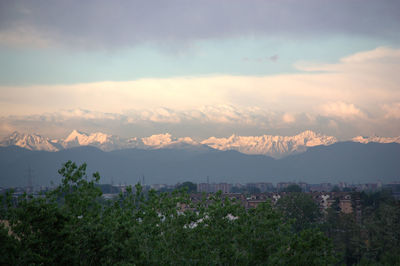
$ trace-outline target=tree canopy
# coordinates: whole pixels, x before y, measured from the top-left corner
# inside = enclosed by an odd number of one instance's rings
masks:
[[[282,191],[285,192],[302,192],[302,188],[299,185],[295,184],[290,184],[290,185],[283,189]]]
[[[188,193],[193,193],[197,191],[197,185],[195,183],[188,181],[184,182],[183,183],[178,185],[177,188],[179,189],[183,188],[187,190]]]
[[[25,265],[29,264],[120,265],[124,264],[141,265],[222,265],[284,264],[309,265],[323,265],[335,263],[331,242],[322,232],[315,228],[306,228],[295,235],[293,224],[267,202],[254,209],[247,210],[240,204],[218,193],[212,196],[205,196],[198,202],[191,201],[188,193],[179,190],[171,193],[158,193],[152,190],[145,194],[139,185],[120,194],[116,200],[104,200],[100,189],[97,185],[101,176],[95,172],[90,179],[85,173],[86,165],[78,166],[69,160],[59,171],[63,178],[61,184],[55,189],[39,197],[25,195],[15,200],[10,192],[1,199],[0,218],[2,222],[0,228],[0,264]]]
[[[314,227],[321,221],[322,215],[320,211],[319,207],[316,202],[312,199],[311,195],[299,192],[293,192],[289,193],[277,201],[277,207],[283,214],[287,219],[293,219],[293,226],[296,231],[300,231],[309,228]]]

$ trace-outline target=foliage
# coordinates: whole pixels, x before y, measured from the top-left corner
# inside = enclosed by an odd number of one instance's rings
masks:
[[[246,188],[246,192],[249,194],[254,194],[261,193],[261,191],[258,187],[252,186],[247,186]]]
[[[368,233],[365,235],[366,249],[366,257],[373,261],[383,261],[393,265],[400,264],[400,204],[393,199],[388,191],[381,191],[381,192],[370,194],[362,193],[363,209],[363,218],[362,225]]]
[[[243,193],[245,190],[246,189],[235,186],[232,186],[231,191],[233,193]]]
[[[300,192],[293,192],[287,194],[280,199],[278,201],[276,206],[284,215],[287,219],[293,219],[294,221],[293,228],[298,232],[305,229],[313,227],[321,220],[322,216],[319,207],[309,194],[304,193]]]
[[[256,194],[261,193],[260,187],[259,189],[258,187],[251,185],[246,185],[248,186],[237,187],[239,186],[234,186],[231,188],[231,192],[234,193],[251,194]]]
[[[68,161],[59,172],[63,177],[61,185],[40,197],[23,196],[15,201],[10,193],[1,199],[0,220],[3,221],[0,228],[1,252],[0,264],[29,265],[27,264],[120,265],[130,264],[135,265],[222,265],[277,264],[315,265],[334,263],[331,242],[317,229],[302,230],[299,234],[293,234],[293,225],[268,203],[259,205],[256,209],[246,210],[243,206],[219,193],[198,202],[192,202],[185,191],[175,191],[171,193],[157,193],[151,190],[145,195],[140,185],[136,186],[135,191],[130,187],[114,201],[105,201],[101,199],[101,191],[97,184],[100,177],[96,172],[90,179],[85,175],[86,164],[78,166]]]
[[[182,188],[186,189],[188,193],[193,193],[197,192],[197,186],[196,184],[192,182],[187,181],[177,186],[177,189],[182,189]]]
[[[374,193],[360,193],[360,200],[362,219],[354,212],[350,214],[341,213],[338,201],[334,203],[327,213],[324,229],[328,237],[332,239],[335,249],[336,254],[340,255],[340,260],[347,265],[359,264],[360,265],[400,265],[400,227],[400,206],[386,190]]]
[[[299,185],[295,184],[290,184],[290,185],[283,189],[282,192],[302,192],[302,188]]]

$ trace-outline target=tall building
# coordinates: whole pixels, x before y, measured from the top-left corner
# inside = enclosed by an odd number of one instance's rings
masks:
[[[202,192],[209,193],[210,191],[210,185],[207,183],[198,183],[197,186],[197,192]]]

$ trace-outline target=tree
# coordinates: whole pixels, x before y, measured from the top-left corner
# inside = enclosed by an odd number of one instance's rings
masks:
[[[339,187],[336,185],[331,189],[331,192],[340,192],[341,191]]]
[[[7,221],[8,225],[1,223],[0,229],[1,251],[6,254],[1,263],[24,264],[69,264],[100,265],[104,264],[167,265],[175,264],[186,265],[204,265],[283,264],[301,264],[314,265],[334,263],[331,242],[316,229],[305,230],[298,234],[293,234],[292,224],[267,202],[247,211],[240,203],[225,197],[220,193],[204,198],[198,202],[193,202],[186,191],[178,190],[168,193],[157,193],[153,190],[144,193],[140,185],[136,186],[135,191],[130,187],[115,200],[101,200],[101,191],[97,185],[101,176],[96,172],[91,178],[86,177],[86,164],[80,166],[68,161],[59,172],[63,177],[61,185],[40,197],[25,195],[16,201],[12,200],[11,193],[1,199],[0,220]]]
[[[188,193],[193,193],[197,192],[197,186],[196,184],[192,182],[187,181],[177,186],[177,189],[185,188],[186,189]]]
[[[242,193],[246,191],[246,189],[242,187],[233,186],[231,189],[231,192],[234,193]]]
[[[308,228],[315,227],[320,220],[322,216],[318,206],[316,202],[312,199],[311,195],[305,193],[299,192],[293,192],[285,195],[280,199],[278,201],[276,206],[283,214],[286,218],[290,219],[294,219],[294,227],[297,232]]]
[[[296,184],[292,184],[288,186],[281,191],[283,192],[302,192],[302,188],[298,185]]]
[[[400,251],[400,204],[394,199],[389,191],[381,191],[374,193],[362,193],[361,196],[363,207],[363,225],[368,232],[365,241],[367,244],[365,257],[373,261],[381,261],[388,265],[395,265],[400,264],[400,259],[398,255]]]
[[[356,213],[345,214],[340,211],[339,203],[339,199],[329,208],[326,217],[326,221],[323,228],[326,233],[333,241],[335,252],[341,258],[341,262],[348,265],[358,264],[363,265],[396,265],[400,264],[399,256],[400,248],[400,206],[387,191],[380,191],[375,193],[360,193],[362,219],[356,217]],[[354,194],[351,199],[356,198]]]
[[[247,186],[246,189],[249,194],[256,194],[261,193],[261,191],[258,187],[254,186]]]

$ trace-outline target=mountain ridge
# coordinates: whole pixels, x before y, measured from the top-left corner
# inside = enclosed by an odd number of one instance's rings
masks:
[[[100,132],[96,132],[89,134],[74,130],[64,139],[59,139],[51,140],[38,134],[29,134],[14,132],[0,142],[0,146],[7,146],[14,145],[32,150],[42,150],[55,152],[64,149],[82,146],[93,146],[105,151],[134,148],[147,149],[162,149],[166,148],[175,149],[188,149],[193,150],[210,148],[223,151],[231,150],[235,150],[245,154],[265,155],[277,158],[282,158],[287,156],[304,152],[311,147],[322,145],[328,146],[339,142],[335,137],[325,135],[308,130],[302,132],[294,136],[265,135],[257,136],[241,136],[235,135],[225,138],[210,137],[201,141],[196,141],[189,137],[185,137],[177,138],[168,133],[152,135],[148,137],[139,138],[135,137],[129,138],[121,138],[117,136]],[[365,143],[375,142],[380,143],[400,143],[400,137],[387,138],[374,136],[370,137],[357,136],[349,140],[354,142]]]
[[[78,164],[87,163],[87,174],[99,171],[102,177],[101,182],[106,183],[118,182],[132,184],[136,183],[140,177],[145,176],[148,184],[174,184],[178,182],[190,181],[198,183],[206,182],[207,175],[214,182],[244,183],[253,182],[277,182],[300,181],[310,183],[322,183],[355,182],[366,183],[379,181],[384,183],[399,181],[400,165],[397,160],[400,156],[400,144],[394,143],[374,143],[341,142],[326,146],[322,145],[311,147],[305,152],[291,155],[280,159],[276,159],[262,155],[248,155],[233,150],[223,151],[211,149],[207,150],[192,150],[165,148],[159,149],[144,149],[132,148],[123,150],[105,151],[92,146],[81,146],[54,152],[29,150],[15,146],[0,147],[0,186],[27,186],[27,169],[32,169],[35,185],[48,185],[52,182],[59,183],[61,179],[57,172],[66,161],[72,160]]]

